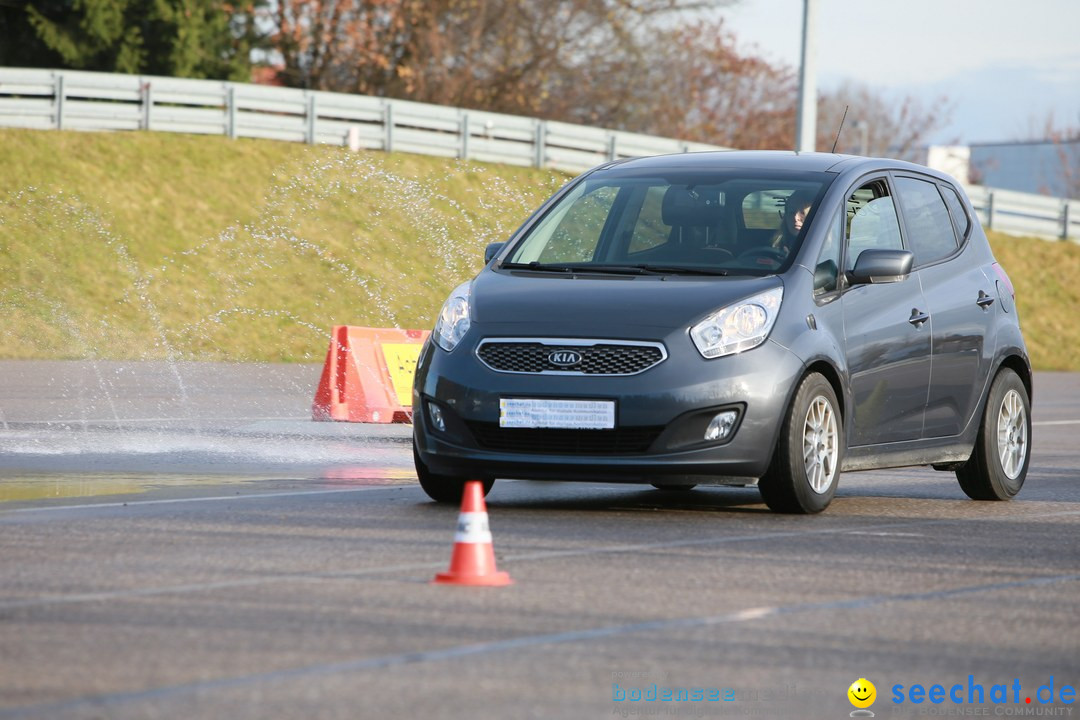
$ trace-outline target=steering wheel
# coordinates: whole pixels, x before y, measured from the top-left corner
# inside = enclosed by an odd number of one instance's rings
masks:
[[[777,248],[764,246],[749,249],[738,256],[737,260],[742,261],[746,260],[751,261],[762,259],[771,261],[779,265],[783,264],[787,256],[787,252]]]
[[[706,259],[716,261],[726,261],[734,258],[734,253],[729,249],[717,246],[705,246],[701,251],[702,259]]]

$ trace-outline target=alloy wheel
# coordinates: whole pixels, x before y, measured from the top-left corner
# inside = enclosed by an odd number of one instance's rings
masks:
[[[1010,389],[1004,397],[998,413],[997,428],[997,440],[999,459],[1003,471],[1009,479],[1016,479],[1024,466],[1028,445],[1026,413],[1023,400],[1016,390]]]
[[[838,453],[838,433],[836,415],[829,401],[825,397],[818,395],[810,404],[805,418],[803,434],[803,456],[807,479],[814,493],[824,494],[832,484],[836,476]]]

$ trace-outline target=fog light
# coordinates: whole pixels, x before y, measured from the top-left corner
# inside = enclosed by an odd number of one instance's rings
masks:
[[[729,410],[717,414],[710,422],[705,432],[704,437],[705,441],[715,441],[722,440],[728,437],[734,425],[737,418],[737,412],[733,410]]]
[[[441,432],[446,432],[446,427],[441,409],[436,405],[428,403],[427,406],[431,421],[435,428]]]

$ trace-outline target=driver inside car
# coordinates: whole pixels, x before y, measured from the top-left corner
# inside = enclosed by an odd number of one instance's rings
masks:
[[[781,226],[772,239],[771,246],[780,251],[786,256],[795,248],[795,244],[812,205],[814,198],[812,194],[797,190],[786,199]]]

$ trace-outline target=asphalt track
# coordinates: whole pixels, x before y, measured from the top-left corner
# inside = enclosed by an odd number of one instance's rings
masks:
[[[1080,683],[1080,375],[1045,373],[1036,376],[1033,462],[1024,491],[1011,503],[978,503],[965,499],[951,474],[922,469],[845,474],[833,505],[819,517],[769,514],[754,489],[708,488],[679,493],[630,486],[499,481],[487,499],[498,562],[516,581],[508,588],[439,587],[428,582],[449,560],[457,510],[429,503],[413,478],[406,428],[313,423],[306,419],[319,367],[6,362],[0,365],[0,718],[330,718],[849,717],[847,687],[861,677],[877,685],[877,718],[961,715],[1080,717],[1069,689]],[[702,691],[700,701],[649,700],[665,691]],[[912,685],[941,685],[943,693],[914,704]]]

